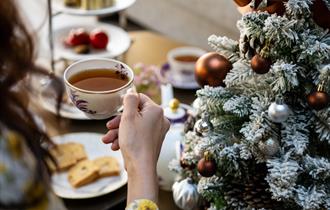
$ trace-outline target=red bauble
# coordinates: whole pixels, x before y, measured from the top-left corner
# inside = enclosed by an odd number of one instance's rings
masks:
[[[314,0],[314,2],[312,6],[311,7],[312,15],[313,19],[317,25],[326,29],[329,29],[330,31],[330,11],[324,1],[325,0]]]
[[[264,74],[268,72],[269,72],[270,68],[272,64],[271,60],[268,58],[264,58],[258,54],[255,54],[251,60],[251,67],[253,70],[255,72],[259,74]]]
[[[109,39],[108,35],[103,31],[99,29],[94,29],[90,34],[90,41],[92,46],[97,49],[105,49],[108,43]]]
[[[199,58],[196,63],[195,68],[195,76],[196,80],[201,86],[208,85],[215,87],[218,86],[225,86],[224,82],[223,82],[227,74],[232,68],[232,64],[223,56],[215,52],[209,52],[211,53],[207,53]]]
[[[320,110],[326,108],[328,106],[330,99],[329,95],[326,92],[322,91],[315,91],[307,95],[307,101],[310,107],[316,110]]]
[[[197,169],[200,175],[202,175],[204,177],[209,177],[213,176],[216,172],[216,165],[215,161],[211,158],[207,156],[206,156],[198,161]]]

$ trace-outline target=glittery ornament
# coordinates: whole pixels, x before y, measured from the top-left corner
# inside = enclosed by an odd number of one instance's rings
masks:
[[[286,104],[282,103],[274,102],[269,106],[268,111],[268,115],[271,121],[275,122],[276,123],[281,123],[287,120],[288,117],[290,113],[290,109],[289,108]]]
[[[173,194],[173,198],[175,202],[178,207],[184,210],[191,210],[197,208],[199,203],[200,197],[199,193],[198,193],[196,184],[192,183],[192,180],[189,178],[184,179],[184,180],[177,182],[174,183],[172,188]]]
[[[264,141],[260,141],[258,145],[258,147],[263,154],[267,156],[272,156],[276,154],[279,151],[280,147],[278,140],[277,140],[274,138],[268,138],[268,139]]]

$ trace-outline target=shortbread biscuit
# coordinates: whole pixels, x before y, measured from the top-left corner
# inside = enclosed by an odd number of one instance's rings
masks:
[[[89,160],[83,160],[79,162],[68,171],[68,180],[72,186],[76,188],[90,183],[94,181],[98,178],[98,168],[94,163],[93,161]]]
[[[74,143],[70,142],[70,143],[59,144],[55,147],[49,150],[50,153],[57,163],[57,170],[61,171],[66,170],[73,166],[74,165],[79,161],[87,158],[87,156],[83,145],[78,143]]]
[[[105,156],[107,157],[100,157],[94,160],[93,161],[95,165],[99,168],[98,171],[99,176],[101,177],[114,176],[118,176],[120,173],[120,167],[118,161],[113,157],[109,157]]]

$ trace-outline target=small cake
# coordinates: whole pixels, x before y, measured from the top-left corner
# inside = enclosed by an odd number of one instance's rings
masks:
[[[115,158],[111,157],[101,157],[99,158],[98,158],[93,161],[95,165],[99,168],[98,171],[99,176],[101,177],[114,176],[118,176],[120,173],[120,169],[118,161]]]
[[[83,145],[78,143],[66,143],[62,144],[58,144],[53,148],[49,150],[50,153],[57,163],[57,169],[60,171],[66,170],[74,165],[79,161],[87,158],[87,156]],[[51,164],[49,168],[52,168]]]
[[[115,2],[115,0],[81,0],[81,8],[87,10],[93,10],[100,9],[113,6]]]
[[[97,179],[98,177],[98,168],[94,163],[93,161],[89,160],[85,160],[81,161],[70,169],[68,173],[68,180],[71,185],[76,188],[90,183]]]

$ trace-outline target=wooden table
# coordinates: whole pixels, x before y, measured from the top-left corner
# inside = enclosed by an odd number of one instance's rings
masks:
[[[132,45],[123,58],[124,62],[131,66],[140,62],[147,64],[163,65],[166,61],[166,54],[171,49],[182,45],[182,44],[163,36],[153,32],[143,31],[129,32],[133,41]],[[43,118],[47,126],[47,130],[50,135],[53,136],[61,134],[76,132],[90,132],[105,133],[107,130],[105,126],[106,121],[79,121],[59,118],[52,114],[39,108],[34,108]],[[126,186],[107,195],[96,198],[80,200],[63,199],[65,204],[69,210],[97,210],[120,209],[125,209],[126,191]],[[160,190],[159,201],[159,206],[161,210],[176,210],[178,209],[173,202],[172,193]],[[175,97],[185,103],[190,103],[194,100],[195,91],[179,90],[174,90]]]

